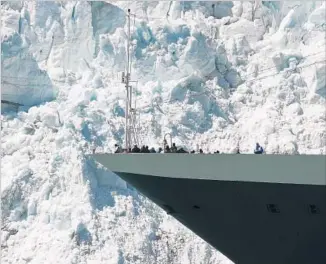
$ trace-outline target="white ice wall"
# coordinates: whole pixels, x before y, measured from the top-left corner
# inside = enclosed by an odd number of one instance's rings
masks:
[[[267,153],[290,154],[318,154],[325,150],[325,99],[323,81],[325,77],[324,65],[325,55],[325,38],[322,3],[310,1],[296,8],[292,1],[279,3],[275,2],[255,6],[248,2],[219,3],[213,10],[211,3],[194,3],[186,2],[182,5],[165,1],[105,3],[101,8],[88,2],[23,2],[1,2],[2,97],[28,105],[17,112],[7,112],[2,114],[1,146],[3,150],[1,164],[2,212],[2,261],[8,262],[14,259],[16,263],[163,263],[202,264],[211,263],[229,263],[226,259],[127,186],[114,175],[101,169],[85,157],[85,153],[96,151],[112,151],[115,142],[123,144],[125,92],[121,79],[126,57],[126,21],[124,15],[128,7],[137,15],[136,22],[132,21],[132,56],[133,62],[132,79],[137,81],[137,107],[140,111],[140,139],[144,144],[160,147],[165,133],[171,133],[176,144],[190,149],[203,148],[205,152],[219,150],[230,154],[239,146],[241,152],[251,153],[257,140],[263,145]]]

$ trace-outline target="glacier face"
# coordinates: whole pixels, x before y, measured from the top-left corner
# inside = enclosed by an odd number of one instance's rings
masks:
[[[1,161],[2,221],[2,260],[6,263],[136,263],[231,263],[226,258],[168,216],[113,174],[104,170],[84,155],[95,149],[99,151],[111,151],[115,142],[122,143],[124,132],[124,109],[125,91],[120,79],[126,61],[126,11],[129,7],[137,16],[132,22],[132,41],[133,79],[137,81],[137,106],[140,110],[141,124],[140,139],[151,146],[159,146],[165,133],[170,132],[178,145],[195,148],[198,143],[205,151],[233,152],[239,143],[241,152],[251,152],[255,142],[260,142],[268,153],[317,154],[325,150],[325,94],[325,2],[216,2],[213,7],[211,2],[86,2],[8,2],[1,2],[1,95],[3,99],[23,104],[18,113],[7,110],[2,113]]]

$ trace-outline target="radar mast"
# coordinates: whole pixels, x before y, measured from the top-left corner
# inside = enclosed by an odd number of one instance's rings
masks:
[[[129,83],[132,83],[130,76],[131,76],[131,70],[132,62],[130,54],[131,38],[131,15],[130,9],[128,9],[127,20],[128,25],[127,38],[127,60],[126,71],[122,75],[122,83],[124,83],[126,88],[126,94],[125,117],[125,148],[127,152],[134,145],[139,145],[138,130],[137,118],[136,103],[136,99],[133,99],[133,93],[134,93],[132,85]]]

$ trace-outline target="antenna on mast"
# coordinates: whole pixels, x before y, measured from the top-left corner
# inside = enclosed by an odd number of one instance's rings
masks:
[[[137,118],[135,106],[134,108],[132,102],[133,87],[129,84],[133,81],[130,80],[131,70],[130,44],[131,34],[130,26],[131,26],[130,22],[131,16],[130,9],[128,9],[128,15],[127,13],[128,22],[127,45],[127,59],[126,72],[123,72],[122,77],[122,83],[124,83],[126,88],[126,92],[127,98],[126,98],[125,121],[125,148],[127,152],[131,148],[133,144],[139,145],[137,126],[136,120]]]

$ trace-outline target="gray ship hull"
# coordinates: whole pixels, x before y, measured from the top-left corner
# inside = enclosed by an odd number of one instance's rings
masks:
[[[320,264],[326,264],[326,156],[233,155],[147,154],[115,155],[95,154],[94,158],[126,181],[234,262],[238,264],[305,264],[309,263]]]

